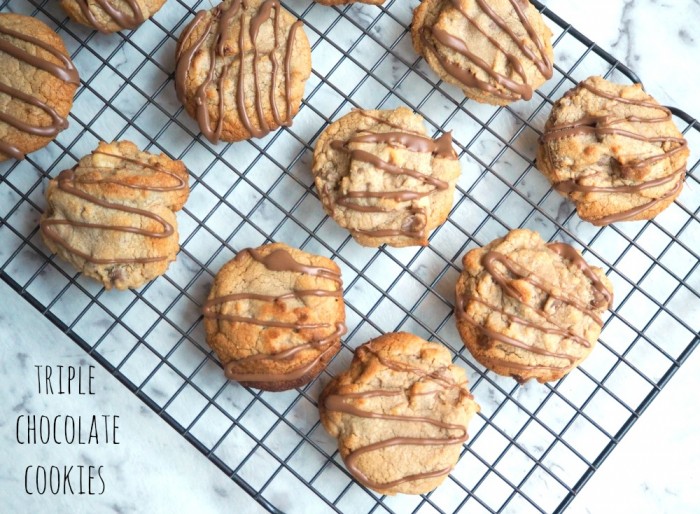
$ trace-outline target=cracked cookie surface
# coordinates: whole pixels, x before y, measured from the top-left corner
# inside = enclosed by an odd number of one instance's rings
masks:
[[[156,13],[164,4],[166,0],[61,0],[61,5],[71,19],[79,23],[104,33],[109,33],[136,28]]]
[[[282,126],[289,126],[299,109],[306,81],[311,74],[311,50],[302,24],[283,8],[278,0],[227,0],[209,11],[200,11],[183,31],[178,42],[175,78],[177,96],[190,115],[196,119],[203,135],[215,144],[220,140],[231,142],[263,137]]]
[[[529,100],[534,91],[553,75],[553,50],[551,40],[552,33],[535,7],[526,0],[425,0],[415,9],[411,31],[414,48],[423,56],[440,78],[461,88],[466,96],[480,102],[498,105],[505,105],[522,99]]]
[[[537,167],[553,184],[554,189],[574,202],[579,216],[595,225],[607,225],[615,222],[651,219],[669,206],[681,193],[685,179],[689,152],[687,143],[673,121],[672,113],[647,94],[640,85],[619,85],[597,77],[590,77],[569,92],[554,105],[538,147]]]
[[[468,390],[465,370],[452,364],[450,351],[443,344],[428,342],[410,333],[389,333],[358,347],[348,370],[340,374],[325,387],[319,399],[321,421],[330,435],[337,438],[339,451],[347,468],[360,483],[382,494],[421,494],[429,492],[441,484],[457,463],[464,443],[468,438],[467,427],[471,418],[480,409]]]
[[[392,111],[373,111],[355,110],[328,126],[320,136],[314,149],[313,174],[324,209],[340,226],[349,230],[354,239],[364,246],[375,247],[385,243],[397,247],[416,245],[427,245],[430,232],[445,221],[452,207],[455,187],[461,168],[452,144],[451,134],[447,133],[434,140],[427,136],[422,117],[403,107]]]
[[[482,248],[472,250],[463,257],[463,269],[456,286],[456,323],[464,343],[477,361],[499,374],[512,377],[522,383],[534,378],[543,383],[561,378],[577,366],[590,354],[601,332],[603,314],[611,305],[613,297],[612,284],[600,268],[589,266],[574,248],[564,243],[545,243],[537,232],[526,230],[515,230]]]
[[[42,238],[51,251],[70,263],[85,275],[99,281],[108,289],[114,287],[118,289],[136,288],[164,273],[179,251],[179,242],[175,212],[182,208],[189,194],[188,173],[182,161],[174,161],[163,155],[155,155],[140,151],[131,141],[100,143],[95,151],[80,160],[74,168],[63,171],[49,182],[46,193],[47,207],[40,221]]]
[[[247,386],[270,391],[281,391],[299,387],[313,380],[323,369],[340,348],[340,338],[346,332],[342,282],[338,266],[330,259],[305,252],[280,243],[274,243],[251,249],[242,250],[218,272],[203,310],[207,341],[221,361],[227,377]]]
[[[72,106],[73,96],[80,82],[78,73],[72,62],[61,38],[42,22],[35,18],[18,14],[2,13],[0,17],[0,98],[0,161],[10,158],[23,159],[26,154],[44,147],[68,126],[67,116]]]

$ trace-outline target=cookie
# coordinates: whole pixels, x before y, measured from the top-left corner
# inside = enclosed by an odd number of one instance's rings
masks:
[[[40,220],[41,235],[48,248],[86,275],[102,283],[106,289],[116,288],[121,290],[138,287],[164,273],[175,258],[179,248],[177,221],[174,212],[182,208],[189,194],[188,173],[182,161],[174,161],[163,155],[155,155],[140,151],[131,141],[100,143],[95,151],[80,160],[74,168],[65,170],[49,182],[46,193],[47,207]]]
[[[461,170],[457,156],[452,146],[451,132],[434,140],[427,136],[422,117],[403,107],[391,111],[373,111],[355,110],[328,126],[320,136],[314,151],[313,172],[317,189],[326,212],[341,226],[349,230],[355,240],[365,246],[376,247],[383,244],[399,247],[415,245],[427,245],[429,233],[445,221],[452,206],[455,186]]]
[[[203,135],[213,143],[223,140],[231,142],[263,137],[281,126],[290,126],[299,108],[305,85],[311,71],[311,50],[302,24],[283,8],[278,0],[228,0],[209,11],[200,11],[182,33],[178,42],[175,80],[177,95],[189,114],[196,119]]]
[[[467,428],[469,421],[480,408],[468,391],[465,370],[452,364],[450,352],[442,344],[429,342],[409,333],[389,333],[358,347],[348,370],[339,375],[326,386],[319,399],[321,421],[330,435],[337,438],[339,451],[347,468],[358,482],[382,494],[421,494],[429,492],[441,484],[457,463],[464,443],[468,439]]]
[[[74,94],[80,82],[78,73],[61,38],[37,18],[11,13],[1,13],[0,18],[0,116],[0,161],[11,158],[22,159],[29,153],[44,147],[68,126],[67,116],[72,106]]]
[[[584,220],[600,226],[616,222],[651,219],[669,206],[683,190],[689,153],[688,144],[674,123],[671,111],[661,105],[642,89],[641,85],[619,85],[597,77],[590,77],[571,90],[554,105],[539,142],[536,167],[552,182],[554,189],[574,202],[579,216]]]
[[[479,102],[497,105],[506,105],[519,100],[531,100],[534,91],[553,75],[553,49],[551,41],[552,33],[535,7],[526,0],[425,0],[413,11],[412,38],[414,47],[425,59],[442,80],[460,87],[466,96]]]
[[[136,28],[156,13],[164,4],[166,0],[61,0],[61,5],[71,19],[79,23],[104,33],[111,33]]]
[[[275,243],[241,251],[218,272],[203,310],[204,324],[207,341],[223,365],[226,377],[247,386],[269,391],[281,391],[299,387],[313,380],[323,369],[340,348],[340,338],[346,332],[342,282],[339,267],[331,259],[307,253],[280,243]]]
[[[545,243],[538,233],[528,230],[515,230],[482,248],[472,250],[463,257],[463,269],[456,286],[456,319],[459,332],[465,345],[478,362],[499,374],[513,377],[522,384],[533,377],[542,383],[559,379],[576,367],[590,354],[601,332],[603,312],[611,306],[613,297],[612,284],[600,268],[589,266],[574,248],[564,243]]]

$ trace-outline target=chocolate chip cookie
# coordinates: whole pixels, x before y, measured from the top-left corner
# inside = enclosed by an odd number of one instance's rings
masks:
[[[203,135],[213,143],[223,140],[230,142],[263,137],[279,127],[291,125],[293,116],[298,112],[306,81],[311,73],[311,50],[302,24],[283,8],[278,0],[227,0],[209,11],[200,11],[182,33],[178,42],[175,78],[177,95],[189,114],[196,119]]]
[[[316,186],[326,212],[341,226],[349,230],[354,239],[363,245],[374,247],[384,244],[399,247],[415,245],[427,245],[429,232],[445,221],[452,206],[455,187],[461,168],[452,144],[451,132],[436,139],[428,137],[421,117],[405,107],[390,111],[373,111],[355,110],[328,126],[318,139],[314,152],[313,170]]]
[[[100,143],[95,151],[80,160],[74,168],[65,170],[49,182],[46,193],[47,207],[40,221],[41,235],[49,249],[71,264],[85,275],[99,281],[108,289],[113,287],[119,289],[136,288],[164,273],[175,258],[179,248],[176,216],[174,212],[182,208],[189,194],[188,173],[182,161],[174,161],[163,155],[155,155],[140,151],[131,141]]]
[[[0,121],[0,161],[10,158],[23,159],[26,154],[44,147],[68,126],[67,116],[72,106],[73,96],[80,82],[78,73],[61,38],[42,22],[35,18],[18,14],[2,13],[0,17]]]
[[[669,206],[682,191],[689,154],[688,144],[674,123],[671,111],[661,105],[642,89],[641,85],[618,85],[598,77],[590,77],[569,92],[554,105],[538,147],[537,167],[552,182],[554,189],[574,202],[580,217],[596,225],[607,225],[614,222],[651,219]]]
[[[136,28],[156,13],[164,4],[166,0],[61,0],[61,5],[71,19],[75,21],[104,33],[109,33]]]
[[[463,271],[456,285],[456,321],[461,337],[474,358],[483,365],[501,375],[511,376],[522,383],[534,378],[542,383],[559,379],[581,363],[591,352],[601,332],[603,312],[611,306],[613,297],[612,284],[600,268],[589,266],[574,248],[564,243],[545,243],[537,232],[526,230],[513,230],[508,235],[485,246],[468,252],[463,259]]]
[[[218,272],[203,310],[205,331],[208,343],[214,350],[222,363],[227,377],[247,386],[270,391],[280,391],[302,386],[316,377],[340,348],[340,338],[346,331],[342,284],[340,269],[332,260],[277,243],[241,251]]]
[[[553,50],[551,40],[552,33],[535,7],[526,0],[425,0],[415,9],[412,27],[413,44],[417,52],[423,56],[440,78],[461,88],[466,96],[479,102],[500,105],[505,105],[522,99],[527,100],[532,98],[534,90],[553,76]]]
[[[429,492],[441,484],[457,463],[464,443],[468,439],[467,427],[471,418],[480,409],[468,390],[465,370],[452,364],[450,352],[441,344],[428,342],[414,335],[406,333],[389,333],[358,347],[348,370],[339,375],[326,386],[319,399],[320,419],[329,434],[338,439],[339,451],[347,468],[358,482],[382,494],[421,494]]]

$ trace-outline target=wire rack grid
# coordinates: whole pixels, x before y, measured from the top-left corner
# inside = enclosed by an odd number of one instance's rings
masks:
[[[312,45],[314,68],[303,104],[293,126],[258,140],[230,145],[209,145],[175,99],[172,73],[176,38],[197,10],[211,7],[208,2],[172,0],[138,31],[103,37],[69,21],[57,4],[48,0],[3,0],[0,9],[37,16],[62,34],[82,77],[68,128],[46,149],[0,167],[0,276],[11,286],[270,512],[562,512],[700,341],[700,224],[699,163],[693,155],[684,194],[655,220],[599,228],[583,223],[533,166],[534,148],[552,103],[577,82],[594,73],[629,83],[639,81],[632,72],[541,4],[533,1],[555,33],[556,74],[530,101],[499,108],[467,102],[459,90],[441,82],[413,52],[408,31],[416,1],[390,0],[383,6],[322,7],[309,0],[287,0],[283,5],[303,20]],[[443,486],[424,496],[382,497],[354,482],[318,420],[316,399],[325,382],[350,362],[353,348],[378,334],[401,329],[445,344],[467,371],[482,412],[472,423],[460,462]],[[608,314],[598,347],[583,365],[555,384],[521,386],[485,370],[462,347],[453,322],[453,288],[464,253],[518,226],[537,230],[547,239],[564,240],[582,249],[588,261],[605,269],[616,287],[616,307]],[[334,258],[343,271],[349,330],[341,351],[320,378],[298,391],[268,394],[227,382],[204,338],[199,310],[215,272],[240,249],[277,239]],[[48,253],[36,230],[47,179],[70,166],[102,140],[130,139],[146,149],[184,160],[190,170],[192,195],[180,217],[181,253],[166,275],[136,291],[109,293]],[[432,234],[428,248],[368,250],[357,245],[322,212],[309,171],[313,142],[328,123],[353,108],[390,108],[406,104],[422,115],[435,135],[451,129],[464,167],[450,219]],[[700,149],[700,124],[678,109],[673,111],[692,149]]]

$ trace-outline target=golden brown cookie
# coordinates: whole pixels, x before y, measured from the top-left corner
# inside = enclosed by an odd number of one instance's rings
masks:
[[[263,137],[279,127],[291,125],[293,116],[298,112],[306,81],[311,73],[311,50],[302,24],[283,8],[278,0],[227,0],[209,11],[200,11],[182,33],[178,42],[175,78],[177,95],[189,114],[196,119],[204,136],[215,143],[221,140],[230,142]]]
[[[104,33],[109,33],[136,28],[156,13],[164,4],[166,0],[61,0],[61,5],[72,20]]]
[[[687,143],[673,121],[671,111],[660,105],[638,85],[618,85],[598,77],[590,77],[569,92],[554,105],[538,147],[537,167],[552,182],[554,189],[574,202],[580,217],[596,225],[606,225],[614,222],[650,219],[669,206],[682,191],[689,152]]]
[[[108,289],[114,287],[118,289],[136,288],[164,273],[180,249],[175,212],[182,208],[189,194],[188,173],[182,161],[174,161],[163,155],[155,155],[140,151],[131,141],[108,143],[100,143],[95,151],[85,157],[72,169],[65,170],[49,182],[46,193],[47,207],[40,221],[42,238],[49,249],[67,261],[84,274],[100,282]]]
[[[227,377],[247,386],[270,391],[281,391],[299,387],[313,380],[323,369],[340,348],[340,338],[346,332],[342,282],[338,266],[331,259],[307,253],[280,243],[275,243],[241,251],[218,272],[203,310],[205,330],[208,344],[213,348],[223,365]]]
[[[80,82],[78,73],[72,62],[61,38],[42,22],[32,17],[9,13],[0,13],[0,116],[0,161],[10,158],[23,159],[26,154],[44,147],[68,126],[67,116],[72,106],[73,96]]]
[[[612,285],[601,269],[589,266],[574,248],[564,243],[545,243],[538,233],[528,230],[513,230],[508,235],[485,246],[468,252],[463,259],[463,271],[456,285],[456,321],[461,336],[466,346],[477,361],[499,374],[512,377],[522,383],[534,378],[542,383],[559,379],[576,367],[590,354],[601,332],[603,312],[612,305]]]
[[[362,245],[374,247],[384,244],[399,247],[415,245],[427,245],[429,233],[445,221],[452,206],[455,187],[461,168],[452,144],[451,132],[435,140],[427,136],[422,117],[404,107],[391,111],[371,111],[355,110],[328,126],[318,139],[314,152],[313,170],[316,186],[326,212],[341,226],[349,230],[352,236]]]
[[[529,100],[535,90],[553,75],[553,50],[551,40],[552,33],[535,7],[526,0],[424,0],[414,11],[412,30],[413,46],[442,79],[461,88],[466,96],[480,102],[498,105],[505,105],[522,99]]]
[[[358,482],[382,494],[421,494],[429,492],[441,484],[457,463],[464,443],[468,439],[467,428],[469,421],[480,408],[468,391],[465,370],[452,364],[450,352],[442,344],[429,342],[409,333],[390,333],[370,341],[356,349],[354,358],[348,370],[339,375],[325,387],[319,399],[321,421],[328,432],[338,439],[339,451],[347,468]]]

